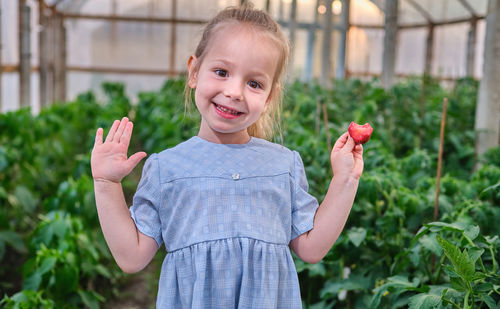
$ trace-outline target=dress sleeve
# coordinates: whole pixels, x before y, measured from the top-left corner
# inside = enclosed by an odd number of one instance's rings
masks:
[[[314,216],[319,205],[317,200],[315,197],[308,193],[308,184],[302,160],[299,153],[293,150],[294,156],[294,169],[292,193],[292,227],[291,240],[302,234],[312,229],[313,227]]]
[[[159,247],[163,242],[161,228],[161,223],[158,208],[161,202],[161,189],[159,173],[159,165],[157,155],[154,154],[146,160],[142,173],[141,179],[136,192],[133,198],[133,205],[129,208],[132,217],[139,231],[148,236],[154,238]]]

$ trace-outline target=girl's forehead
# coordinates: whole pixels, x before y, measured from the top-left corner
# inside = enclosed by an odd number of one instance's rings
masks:
[[[232,21],[221,24],[216,28],[212,37],[208,43],[208,50],[214,42],[220,43],[220,41],[227,42],[235,40],[241,41],[242,43],[256,41],[270,43],[274,44],[275,40],[272,40],[271,35],[266,31],[256,26],[245,23]]]

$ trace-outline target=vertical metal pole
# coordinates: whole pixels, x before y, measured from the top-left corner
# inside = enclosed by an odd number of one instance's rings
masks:
[[[395,68],[396,52],[396,48],[398,25],[398,0],[386,0],[385,9],[385,25],[384,46],[382,74],[382,83],[383,87],[387,89],[391,87],[394,82]]]
[[[64,32],[64,23],[62,15],[59,13],[55,13],[54,16],[54,99],[60,102],[64,101],[65,97],[65,89],[66,83],[65,66],[66,68],[65,59],[65,53],[64,49],[65,43]]]
[[[466,75],[470,77],[474,77],[475,57],[475,51],[477,32],[477,18],[475,17],[471,19],[470,24],[470,28],[468,33],[467,48],[466,71]]]
[[[434,31],[435,27],[434,24],[430,23],[428,29],[427,39],[426,44],[426,52],[425,63],[424,74],[426,75],[430,75],[432,70],[433,55],[434,35]]]
[[[289,71],[291,75],[293,75],[294,67],[295,50],[296,32],[297,24],[296,20],[297,4],[297,0],[292,0],[290,14],[290,19],[288,25],[289,25],[290,47],[290,54]]]
[[[60,29],[61,33],[61,37],[60,52],[61,58],[60,62],[61,66],[60,69],[61,79],[61,83],[59,88],[60,90],[60,100],[62,101],[66,101],[67,85],[67,35],[66,28],[64,24],[64,19],[62,15],[61,16],[61,27]]]
[[[177,12],[177,0],[172,0],[172,17],[173,21],[171,25],[171,30],[170,51],[170,70],[172,74],[176,71],[175,65],[176,55],[176,22],[175,22],[177,15],[176,10]]]
[[[46,45],[45,43],[47,62],[47,69],[46,76],[47,74],[46,83],[46,104],[51,104],[55,99],[55,82],[54,84],[55,76],[55,57],[56,59],[54,41],[55,36],[54,17],[54,12],[50,10],[46,10],[44,14],[51,14],[46,16],[46,30],[47,28],[46,37]]]
[[[1,28],[2,22],[2,17],[1,0],[0,1],[0,114],[2,111],[2,70],[2,56],[3,48],[1,32],[2,32],[2,26]]]
[[[332,11],[332,4],[333,0],[326,0],[325,2],[326,10],[324,18],[324,22],[323,29],[324,32],[322,46],[322,57],[321,55],[322,63],[322,68],[320,76],[320,82],[323,86],[327,86],[330,78],[331,72],[331,65],[332,67],[331,58],[331,45],[332,23],[333,16]]]
[[[279,21],[283,21],[283,14],[284,16],[283,10],[284,12],[283,4],[283,0],[279,0]]]
[[[39,23],[41,27],[39,34],[39,40],[38,44],[39,48],[39,81],[40,103],[40,109],[47,105],[48,102],[47,97],[47,90],[48,86],[47,81],[48,62],[47,47],[47,37],[48,29],[47,18],[45,14],[45,1],[39,1]]]
[[[266,0],[265,8],[266,12],[268,12],[269,14],[270,10],[270,0]]]
[[[490,0],[486,20],[486,36],[484,42],[484,52],[483,75],[480,83],[476,108],[475,122],[476,140],[476,154],[478,157],[482,155],[489,149],[498,146],[500,141],[500,61],[497,60],[500,53],[500,0]]]
[[[349,23],[350,9],[349,11],[350,4],[350,0],[343,0],[342,2],[341,25],[342,29],[339,43],[337,60],[336,71],[336,79],[344,79],[346,74],[346,50],[347,36],[349,28]]]
[[[27,5],[25,0],[19,0],[19,26],[20,24],[19,33],[19,58],[20,62],[19,67],[20,100],[20,107],[30,107],[31,66],[30,57],[31,57],[30,34],[30,7]]]

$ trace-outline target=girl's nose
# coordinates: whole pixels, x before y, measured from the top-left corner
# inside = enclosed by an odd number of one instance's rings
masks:
[[[242,83],[238,81],[234,80],[229,82],[228,82],[225,87],[223,92],[224,96],[225,96],[234,100],[242,100]]]

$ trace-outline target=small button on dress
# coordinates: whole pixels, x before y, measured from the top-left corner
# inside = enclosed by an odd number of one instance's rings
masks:
[[[145,163],[141,179],[130,210],[132,217],[140,232],[154,239],[160,247],[163,243],[168,252],[162,265],[157,298],[157,308],[302,308],[298,278],[288,243],[294,238],[312,229],[314,216],[318,205],[317,200],[309,194],[303,164],[299,154],[284,147],[258,138],[253,138],[246,144],[215,144],[195,136],[177,146],[150,156]]]

